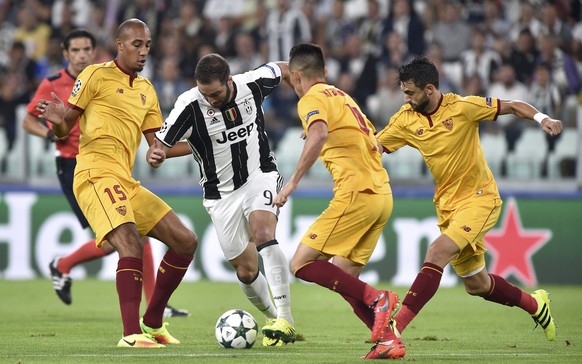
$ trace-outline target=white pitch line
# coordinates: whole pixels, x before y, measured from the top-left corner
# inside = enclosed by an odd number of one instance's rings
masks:
[[[225,357],[248,356],[293,356],[295,354],[289,352],[282,353],[242,352],[238,351],[231,354],[209,353],[173,354],[72,354],[68,355],[58,354],[20,354],[14,355],[0,354],[0,358],[26,357],[30,358],[41,357],[57,357],[61,358],[66,357],[110,357],[114,358],[133,357]],[[444,353],[413,353],[408,355],[407,358],[418,357],[470,357],[474,356],[485,357],[502,357],[506,356],[515,357],[522,357],[526,356],[537,357],[543,356],[570,357],[575,357],[582,356],[582,353],[526,353],[520,352],[518,353],[452,353],[448,354]],[[309,355],[316,356],[320,356],[320,353],[294,353],[299,356]]]

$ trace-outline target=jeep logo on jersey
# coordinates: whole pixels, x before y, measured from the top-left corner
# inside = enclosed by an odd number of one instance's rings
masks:
[[[238,140],[236,139],[242,138],[246,138],[251,133],[254,128],[254,124],[250,124],[245,127],[241,127],[235,130],[223,131],[219,139],[215,139],[218,144],[223,144],[229,142],[234,142]]]
[[[237,112],[235,107],[233,107],[225,111],[225,115],[228,120],[232,122],[233,122],[236,120],[237,116]]]

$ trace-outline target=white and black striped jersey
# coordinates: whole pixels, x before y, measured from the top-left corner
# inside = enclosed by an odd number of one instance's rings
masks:
[[[200,181],[204,191],[204,199],[220,199],[222,194],[238,189],[245,184],[251,174],[258,171],[267,172],[277,171],[275,156],[270,147],[264,124],[265,124],[262,102],[281,81],[281,69],[274,63],[267,63],[254,70],[233,76],[234,98],[220,109],[213,108],[199,91],[197,87],[190,89],[178,97],[173,109],[155,136],[169,148],[184,138],[188,141],[194,157],[199,164],[202,177]]]

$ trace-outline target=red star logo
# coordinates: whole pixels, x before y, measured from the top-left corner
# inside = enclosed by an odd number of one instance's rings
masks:
[[[495,230],[491,230],[484,238],[486,246],[492,257],[489,271],[505,278],[512,274],[522,283],[528,286],[534,286],[538,283],[531,258],[533,254],[548,242],[552,236],[551,230],[546,229],[542,230],[538,229],[523,229],[521,222],[518,208],[515,200],[511,199],[508,203],[500,228]]]

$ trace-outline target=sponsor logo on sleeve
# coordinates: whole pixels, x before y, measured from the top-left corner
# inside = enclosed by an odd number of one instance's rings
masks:
[[[317,115],[319,114],[319,110],[314,110],[310,112],[307,115],[306,120],[306,124],[309,124],[309,120],[313,115]]]
[[[74,85],[72,92],[72,96],[75,97],[76,97],[82,86],[82,81],[79,79],[77,79]]]

